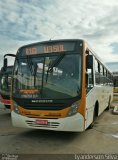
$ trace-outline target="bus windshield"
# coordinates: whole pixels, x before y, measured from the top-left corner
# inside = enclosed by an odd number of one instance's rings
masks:
[[[11,82],[11,74],[5,74],[1,76],[0,83],[0,89],[2,93],[4,93],[9,94],[10,90]]]
[[[74,54],[61,53],[55,54],[45,54],[33,56],[26,56],[17,58],[15,64],[13,79],[13,96],[16,97],[26,98],[41,99],[64,99],[76,97],[80,94],[81,90],[81,55],[76,53]]]

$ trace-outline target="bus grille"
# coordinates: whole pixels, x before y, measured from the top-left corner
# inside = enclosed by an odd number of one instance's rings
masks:
[[[57,128],[60,124],[61,123],[55,122],[48,122],[48,124],[47,125],[37,124],[36,125],[35,121],[27,120],[26,123],[31,127],[37,127],[42,128],[40,127],[51,128]]]

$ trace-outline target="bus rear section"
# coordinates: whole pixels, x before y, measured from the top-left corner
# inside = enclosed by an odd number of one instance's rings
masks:
[[[11,105],[11,110],[12,122],[14,126],[19,127],[31,128],[48,130],[65,131],[79,132],[83,131],[93,122],[93,118],[95,106],[95,102],[96,102],[98,97],[94,95],[94,102],[92,99],[94,94],[97,87],[101,89],[103,85],[97,86],[95,82],[95,73],[94,66],[95,56],[88,51],[88,47],[83,40],[72,40],[54,40],[27,45],[20,48],[17,53],[15,62],[12,82]],[[108,94],[110,94],[111,90],[110,82],[106,84],[110,86],[110,87],[105,103],[102,108],[99,108],[98,115],[104,110],[108,103],[109,99]],[[98,92],[102,93],[102,89]],[[98,101],[100,101],[101,97],[99,97]]]

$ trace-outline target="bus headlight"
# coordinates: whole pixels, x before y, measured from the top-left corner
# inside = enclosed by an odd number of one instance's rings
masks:
[[[13,104],[13,108],[15,113],[20,114],[20,112],[18,108],[18,105],[14,100]]]
[[[76,114],[79,106],[80,105],[80,101],[73,103],[70,107],[70,109],[68,113],[68,116],[71,116]]]

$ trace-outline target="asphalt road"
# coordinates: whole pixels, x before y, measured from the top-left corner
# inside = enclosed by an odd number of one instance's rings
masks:
[[[118,115],[113,115],[112,113],[112,109],[109,110],[111,111],[104,111],[100,117],[98,117],[93,128],[94,129],[88,129],[85,131],[81,133],[62,132],[48,131],[36,130],[32,129],[20,128],[16,128],[12,126],[11,122],[10,111],[8,110],[4,110],[2,105],[0,103],[0,154],[43,154],[76,154],[118,154]]]

